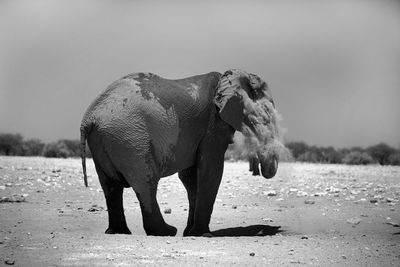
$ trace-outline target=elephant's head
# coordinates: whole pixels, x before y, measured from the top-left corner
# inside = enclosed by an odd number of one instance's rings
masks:
[[[282,146],[279,140],[279,133],[277,125],[278,116],[271,93],[266,83],[256,75],[239,70],[229,70],[222,75],[219,81],[214,101],[219,110],[220,117],[235,129],[243,133],[248,151],[249,157],[257,157],[258,161],[261,165],[261,173],[266,178],[272,178],[276,173],[278,167],[279,153],[279,148]]]

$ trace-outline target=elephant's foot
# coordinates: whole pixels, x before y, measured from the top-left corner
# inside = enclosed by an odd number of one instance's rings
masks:
[[[126,227],[118,227],[120,228],[114,227],[110,227],[104,232],[107,234],[131,234],[131,231]]]
[[[214,237],[214,236],[210,231],[208,227],[203,229],[201,229],[193,227],[186,235],[184,231],[184,236],[195,236],[210,237]],[[186,232],[186,229],[185,230]]]
[[[189,234],[191,227],[189,228],[190,227],[186,227],[183,233],[183,236],[186,237],[187,236],[191,236]]]
[[[148,229],[145,229],[147,235],[154,236],[175,236],[177,232],[177,228],[174,227],[165,223],[166,224],[162,227],[156,227]]]

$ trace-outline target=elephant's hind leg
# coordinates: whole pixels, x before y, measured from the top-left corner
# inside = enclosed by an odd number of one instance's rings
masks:
[[[123,206],[123,184],[120,183],[107,176],[103,170],[96,164],[96,170],[98,174],[101,185],[106,199],[106,203],[108,212],[109,224],[108,229],[104,232],[107,234],[131,234],[131,232],[128,228],[126,222]]]
[[[176,228],[170,225],[165,222],[162,215],[156,198],[157,188],[157,182],[151,183],[150,181],[151,185],[134,187],[133,188],[135,192],[140,203],[141,210],[142,212],[143,226],[147,235],[162,236],[175,236],[177,232]]]
[[[194,166],[179,172],[179,177],[187,191],[188,198],[189,202],[189,212],[188,216],[187,225],[183,233],[183,236],[188,236],[190,231],[194,224],[194,215],[196,202],[197,186],[197,175],[196,177],[197,168]]]

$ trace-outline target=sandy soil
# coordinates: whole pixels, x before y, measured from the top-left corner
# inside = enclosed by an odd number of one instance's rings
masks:
[[[251,176],[246,163],[226,163],[223,181],[215,205],[210,227],[218,238],[182,237],[187,217],[187,202],[185,190],[175,175],[162,180],[159,186],[158,198],[162,212],[171,208],[171,214],[164,214],[165,220],[179,229],[177,237],[147,237],[143,231],[139,208],[136,197],[131,189],[125,191],[124,200],[128,226],[134,235],[106,235],[107,217],[104,198],[92,162],[88,159],[89,188],[84,188],[79,159],[54,159],[11,157],[0,157],[0,265],[33,266],[131,266],[150,265],[158,266],[197,265],[280,266],[299,265],[334,266],[400,266],[400,167],[358,166],[282,163],[276,176],[270,180]]]

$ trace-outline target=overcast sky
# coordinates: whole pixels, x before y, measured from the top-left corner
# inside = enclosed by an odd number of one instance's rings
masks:
[[[269,84],[287,131],[287,140],[305,141],[310,144],[339,147],[372,145],[382,141],[396,147],[400,146],[400,5],[395,1],[99,1],[76,1],[38,0],[34,1],[0,0],[0,132],[19,132],[27,138],[37,137],[45,141],[79,137],[79,125],[84,112],[94,97],[113,81],[131,72],[149,71],[167,78],[180,78],[215,71],[223,72],[231,68],[240,68],[259,75]]]

